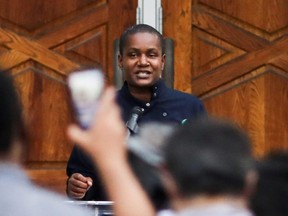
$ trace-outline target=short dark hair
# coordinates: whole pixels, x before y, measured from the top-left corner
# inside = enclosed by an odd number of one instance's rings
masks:
[[[13,141],[17,140],[24,144],[27,140],[27,134],[22,117],[22,107],[17,93],[13,83],[12,77],[8,76],[4,71],[0,71],[0,154],[5,154],[9,152],[12,147]]]
[[[217,195],[222,194],[229,194],[238,195],[243,192],[245,185],[245,178],[248,172],[253,166],[250,140],[244,131],[229,121],[205,117],[194,120],[184,125],[177,130],[169,139],[164,149],[165,158],[167,169],[171,174],[175,181],[180,194],[184,197],[190,197],[201,194]]]
[[[282,216],[288,216],[288,207],[287,203],[288,195],[288,151],[276,150],[271,152],[259,161],[258,166],[258,170],[259,178],[254,192],[251,198],[250,206],[252,210],[256,216],[269,216],[273,215]]]
[[[169,205],[168,196],[161,181],[159,173],[157,168],[149,164],[132,151],[128,151],[128,159],[131,169],[132,169],[141,185],[149,197],[151,199],[152,203],[157,210],[168,208]]]
[[[162,54],[164,51],[164,41],[163,37],[161,33],[151,26],[146,24],[136,24],[138,25],[134,25],[125,30],[120,37],[119,44],[119,51],[121,55],[123,54],[123,50],[126,44],[127,40],[128,37],[137,33],[150,33],[155,35],[159,38]]]

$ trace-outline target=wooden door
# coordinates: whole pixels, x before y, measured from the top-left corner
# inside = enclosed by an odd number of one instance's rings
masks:
[[[27,172],[33,180],[39,184],[62,193],[65,193],[66,176],[65,172],[66,164],[73,145],[67,141],[65,133],[67,124],[71,122],[72,118],[65,81],[68,73],[83,64],[100,64],[107,74],[108,84],[113,81],[113,42],[127,26],[135,24],[137,0],[110,1],[106,0],[59,0],[55,1],[41,0],[0,0],[0,69],[8,70],[14,77],[25,108],[25,116],[29,126],[31,137],[27,160],[25,164]]]
[[[252,139],[255,155],[261,156],[274,149],[288,149],[288,57],[287,53],[288,41],[287,33],[288,29],[288,0],[282,0],[193,0],[173,1],[163,0],[164,35],[171,37],[175,40],[175,88],[195,94],[203,100],[208,111],[212,115],[224,117],[234,121],[247,130]]]

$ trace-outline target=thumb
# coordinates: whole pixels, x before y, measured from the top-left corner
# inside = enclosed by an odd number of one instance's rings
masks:
[[[88,139],[84,131],[81,129],[76,125],[69,125],[67,129],[67,135],[69,140],[75,143],[76,143],[83,148],[86,149],[87,142],[88,143],[89,143]]]
[[[93,184],[93,182],[92,178],[88,177],[87,178],[87,183],[90,188]]]

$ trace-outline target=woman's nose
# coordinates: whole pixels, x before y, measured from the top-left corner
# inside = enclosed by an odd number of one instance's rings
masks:
[[[145,55],[141,55],[139,58],[138,65],[142,66],[146,66],[150,64],[149,63],[146,56]]]

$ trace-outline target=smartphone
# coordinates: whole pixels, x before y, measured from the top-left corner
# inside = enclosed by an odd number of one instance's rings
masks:
[[[104,76],[102,71],[98,69],[89,69],[85,70],[81,70],[70,73],[68,76],[67,82],[70,93],[75,114],[78,122],[83,129],[87,128],[90,126],[97,108],[99,101],[98,101],[104,88]]]

